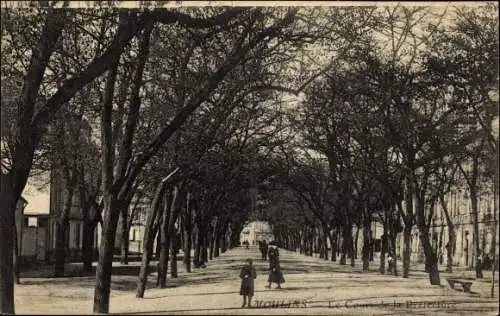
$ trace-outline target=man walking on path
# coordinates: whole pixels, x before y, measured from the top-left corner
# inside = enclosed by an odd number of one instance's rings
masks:
[[[267,259],[268,245],[266,241],[264,240],[263,240],[260,245],[261,249],[262,258],[265,262]]]

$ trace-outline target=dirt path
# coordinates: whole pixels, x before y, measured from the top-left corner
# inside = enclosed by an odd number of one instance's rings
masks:
[[[250,315],[291,314],[330,315],[334,314],[351,315],[367,314],[372,315],[475,315],[479,313],[486,315],[497,315],[496,299],[487,299],[488,282],[474,282],[472,294],[449,289],[448,285],[431,287],[424,272],[413,272],[410,279],[379,274],[373,264],[373,271],[362,273],[359,267],[341,266],[336,263],[281,250],[281,263],[286,281],[282,290],[266,289],[268,262],[261,261],[257,246],[249,249],[237,248],[226,252],[202,269],[194,269],[192,273],[186,274],[179,263],[179,277],[175,279],[168,278],[168,287],[164,289],[154,289],[153,275],[144,299],[135,298],[136,274],[112,276],[113,287],[110,308],[110,313],[133,314],[239,314]],[[16,313],[87,314],[92,312],[94,277],[66,279],[24,279],[22,285],[16,287]],[[254,309],[241,309],[239,270],[246,258],[252,258],[258,274],[255,285]]]

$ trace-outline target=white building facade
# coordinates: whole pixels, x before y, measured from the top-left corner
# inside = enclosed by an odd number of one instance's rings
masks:
[[[270,241],[274,240],[274,234],[272,233],[272,229],[269,223],[262,221],[254,221],[247,224],[243,229],[240,235],[240,243],[248,242],[251,245],[258,245],[258,242],[264,240],[269,243]]]

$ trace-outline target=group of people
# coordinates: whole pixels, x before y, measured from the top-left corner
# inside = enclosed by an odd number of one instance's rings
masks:
[[[268,284],[265,288],[271,288],[272,283],[277,283],[277,288],[281,290],[281,284],[285,282],[282,271],[281,270],[279,256],[279,251],[277,245],[273,242],[267,243],[264,241],[259,243],[259,248],[261,252],[263,260],[267,260],[267,256],[269,259],[269,267]],[[251,307],[251,300],[254,294],[254,279],[256,279],[256,271],[253,265],[252,259],[246,259],[246,265],[241,269],[240,274],[241,282],[240,293],[243,297],[243,303],[242,307],[246,306]],[[248,302],[246,301],[248,296]]]

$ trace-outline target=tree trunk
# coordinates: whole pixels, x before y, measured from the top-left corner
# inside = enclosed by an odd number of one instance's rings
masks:
[[[103,209],[103,218],[101,240],[99,248],[98,261],[96,272],[96,279],[93,309],[94,313],[109,313],[109,308],[111,279],[113,255],[116,231],[119,214],[117,193],[111,190],[114,176],[113,172],[114,156],[114,149],[112,138],[112,112],[113,108],[112,104],[114,87],[118,70],[118,57],[108,73],[106,81],[104,98],[101,110],[101,149],[102,171]]]
[[[303,242],[303,254],[307,256],[308,256],[309,251],[308,250],[308,227],[304,228],[304,232],[303,239],[302,244]]]
[[[202,239],[202,257],[201,259],[205,264],[208,260],[208,252],[207,254],[208,240],[207,242],[208,235],[206,229],[203,230]]]
[[[337,260],[338,242],[338,233],[336,228],[335,231],[332,233],[330,238],[331,242],[331,253],[332,251],[331,257],[331,261],[335,261]]]
[[[90,218],[90,209],[92,208],[91,204],[87,199],[84,187],[85,183],[81,183],[79,188],[80,194],[80,201],[83,201],[81,206],[83,215],[83,228],[82,245],[81,260],[83,264],[83,272],[92,272],[92,264],[94,256],[94,239],[95,229],[99,222],[98,220],[100,212],[99,208],[94,206],[94,212],[95,210],[94,218]]]
[[[1,227],[0,232],[0,313],[4,314],[14,314],[14,302],[13,253],[14,245],[13,240],[15,225],[15,217],[16,203],[21,193],[16,194],[11,186],[9,175],[2,174],[0,175],[2,184],[0,188],[1,191],[2,203],[0,203],[0,223]]]
[[[193,264],[195,268],[199,268],[201,264],[201,255],[202,239],[202,235],[199,228],[200,224],[198,223],[197,222],[196,235],[196,239],[194,255]]]
[[[405,223],[405,226],[403,232],[403,240],[404,244],[403,255],[403,278],[407,278],[409,277],[409,273],[411,260],[411,226]]]
[[[154,196],[151,206],[147,215],[144,235],[143,246],[143,250],[141,263],[136,294],[136,298],[143,298],[147,283],[148,272],[149,268],[149,263],[152,255],[153,249],[153,242],[154,237],[152,233],[154,223],[158,213],[162,197],[164,193],[165,183],[163,182],[157,189]],[[156,240],[161,242],[161,234],[160,232]]]
[[[379,267],[379,271],[381,274],[385,274],[386,268],[386,257],[385,255],[387,251],[387,236],[386,238],[383,234],[381,242],[381,249]]]
[[[350,236],[349,234],[350,251],[350,263],[351,267],[355,267],[355,255],[354,240],[351,232]]]
[[[161,243],[161,235],[159,232],[159,226],[158,224],[158,228],[155,229],[155,234],[154,232],[153,236],[157,236],[156,239],[155,256],[156,260],[160,261]]]
[[[121,213],[121,220],[122,218],[121,227],[121,253],[120,262],[125,265],[128,265],[129,245],[129,233],[130,227],[128,224],[128,208],[124,208],[120,213]]]
[[[171,256],[170,260],[171,272],[171,277],[173,278],[177,278],[178,276],[177,262],[178,246],[178,237],[176,232],[173,232],[172,236],[171,237]]]
[[[315,229],[313,225],[310,229],[310,233],[308,241],[309,243],[309,256],[314,256],[314,243]]]
[[[63,209],[57,224],[56,239],[55,260],[54,273],[55,277],[60,277],[64,276],[65,270],[66,253],[68,244],[68,240],[69,218],[73,200],[74,188],[74,182],[68,174],[66,177],[67,194],[65,198],[64,205]]]
[[[219,254],[220,246],[220,233],[216,233],[215,237],[214,238],[214,258],[215,258],[219,257],[220,253]]]
[[[221,236],[221,253],[225,253],[227,250],[227,223],[223,233]]]
[[[221,241],[221,253],[225,253],[227,251],[228,247],[229,226],[229,222],[227,219],[223,227],[223,232],[221,236],[222,240]],[[283,246],[281,243],[281,247]]]
[[[11,174],[8,175],[1,173],[1,187],[0,185],[2,203],[0,203],[0,289],[0,313],[4,314],[14,314],[14,284],[13,253],[14,245],[13,241],[15,226],[15,215],[17,200],[19,199],[22,189],[20,189],[18,193],[11,185],[10,178]]]
[[[326,226],[327,227],[323,227],[323,231],[322,242],[324,253],[324,260],[328,260],[328,241],[330,238],[330,231],[328,227]]]
[[[340,229],[340,226],[337,230],[336,236],[337,244],[337,257],[341,256],[343,247],[343,239],[342,242],[341,244],[341,239],[343,235],[343,230]]]
[[[357,259],[358,257],[358,246],[359,234],[360,228],[357,224],[356,230],[354,242],[354,258]],[[369,247],[368,249],[370,249]]]
[[[160,254],[158,263],[157,274],[157,286],[160,288],[165,288],[168,269],[168,263],[170,247],[169,227],[170,215],[171,210],[174,205],[176,192],[174,191],[172,194],[172,203],[169,203],[167,196],[167,194],[164,194],[163,208],[161,212],[161,221],[158,239],[160,242]],[[160,214],[157,215],[160,216]]]
[[[161,244],[160,257],[157,266],[157,287],[160,288],[164,288],[166,287],[166,283],[168,271],[169,258],[170,246],[169,238],[166,236],[160,236],[162,245]],[[165,235],[161,232],[160,233],[161,235]]]
[[[299,254],[303,254],[304,253],[303,240],[303,228],[300,232],[298,239],[299,250]]]
[[[411,178],[412,177],[411,172],[407,172],[405,179],[406,189],[404,193],[404,199],[406,207],[406,215],[403,211],[403,207],[402,202],[398,202],[397,206],[404,223],[403,236],[403,278],[408,278],[411,261],[411,236],[414,219],[413,190],[414,190],[412,185]]]
[[[425,255],[426,259],[426,264],[428,268],[429,278],[431,285],[440,285],[440,279],[438,267],[438,262],[436,254],[433,250],[429,239],[428,232],[420,233],[420,238]]]
[[[394,233],[393,234],[391,237],[391,247],[392,251],[391,251],[393,263],[392,265],[392,269],[391,273],[395,276],[398,276],[397,263],[396,244],[396,239],[397,235],[398,234]]]
[[[183,260],[186,270],[186,272],[190,273],[191,271],[191,260],[192,240],[192,230],[190,226],[190,224],[187,228],[186,226],[185,235],[185,243],[184,256],[184,260]]]
[[[303,253],[302,246],[302,239],[300,231],[299,234],[298,232],[295,238],[296,248],[298,248],[299,254],[302,253]]]
[[[292,238],[293,248],[293,252],[297,252],[297,248],[298,248],[300,252],[300,244],[298,234],[296,231],[294,235],[293,233],[293,240]]]
[[[439,273],[437,256],[434,250],[430,241],[429,234],[429,229],[426,222],[425,213],[425,201],[420,195],[417,199],[418,204],[416,210],[417,208],[417,223],[419,230],[420,234],[420,240],[424,251],[425,257],[425,262],[431,285],[440,285],[440,278]],[[433,212],[432,208],[430,211]]]
[[[312,225],[310,232],[311,233],[310,238],[310,256],[314,256],[315,252],[314,243],[316,235],[316,228],[313,226]]]
[[[55,263],[54,270],[54,277],[63,277],[65,272],[65,265],[67,242],[69,221],[66,217],[59,220],[57,224],[56,235]]]
[[[347,255],[346,256],[347,249],[345,245],[346,241],[343,239],[342,238],[342,243],[341,247],[342,249],[341,251],[339,264],[342,265],[346,265]]]
[[[445,248],[446,248],[447,258],[447,272],[452,274],[453,268],[453,258],[455,250],[456,244],[456,238],[455,227],[450,215],[449,214],[447,206],[443,195],[440,195],[439,197],[443,212],[445,216],[447,224],[449,238],[448,243]]]
[[[481,249],[480,244],[480,239],[478,211],[478,204],[477,193],[474,185],[474,188],[470,187],[471,205],[472,214],[473,218],[474,241],[475,255],[475,264],[476,278],[483,278],[482,265],[482,260],[480,260],[480,256],[482,257]],[[473,167],[473,169],[477,169],[477,166]],[[474,165],[478,163],[476,162]]]
[[[82,252],[83,272],[92,272],[93,252],[94,254],[93,247],[94,237],[94,233],[97,222],[88,220],[84,222],[83,227],[82,248]]]
[[[221,253],[225,253],[227,250],[227,238],[226,234],[224,234],[222,235],[221,246]]]
[[[381,241],[381,247],[380,262],[379,271],[381,274],[385,274],[386,267],[385,266],[385,255],[388,250],[388,245],[389,237],[388,239],[389,234],[388,227],[389,216],[388,211],[387,209],[384,210],[383,229],[383,233]]]
[[[174,188],[169,208],[165,208],[165,220],[168,224],[165,229],[165,233],[164,234],[166,242],[162,248],[162,255],[164,252],[165,258],[160,265],[160,266],[164,267],[164,276],[166,280],[167,275],[168,267],[167,269],[169,252],[170,252],[170,256],[171,274],[172,277],[177,277],[177,259],[178,245],[177,234],[175,224],[177,222],[178,218],[182,205],[183,196],[179,196],[178,188]]]
[[[302,254],[307,255],[308,251],[307,250],[307,237],[308,235],[307,226],[305,226],[302,231],[302,237],[301,242],[302,250]]]
[[[365,212],[363,218],[363,240],[362,255],[363,265],[362,270],[364,271],[369,271],[371,240],[371,219],[368,213],[368,210],[365,209]],[[359,226],[358,229],[359,231]]]
[[[464,177],[467,181],[470,193],[471,205],[472,220],[473,228],[473,247],[475,254],[475,260],[474,264],[476,273],[476,278],[483,278],[482,267],[482,261],[480,260],[480,256],[485,255],[481,253],[479,233],[478,203],[477,193],[478,187],[477,183],[479,174],[479,159],[477,155],[472,155],[472,171],[470,175],[464,170],[460,164],[458,165]]]
[[[440,266],[443,262],[443,254],[442,247],[444,235],[444,226],[442,226],[439,235],[439,240],[437,250],[438,255],[438,259]]]
[[[497,254],[497,250],[496,246],[497,240],[496,238],[498,225],[497,219],[498,205],[498,199],[497,201],[498,195],[498,163],[495,166],[495,180],[493,183],[494,188],[493,191],[493,233],[492,237],[491,248],[492,266],[492,277],[491,294],[491,298],[494,298],[495,290],[495,281],[494,283],[495,278],[496,268],[498,260]]]
[[[307,256],[309,252],[308,249],[308,237],[309,235],[308,226],[305,226],[303,230],[302,242],[303,254]]]
[[[346,264],[347,256],[350,251],[350,241],[352,238],[352,228],[350,224],[350,223],[343,225],[342,245],[342,249],[341,258],[339,263],[340,265],[344,265]]]
[[[15,223],[14,230],[14,238],[13,240],[14,244],[13,263],[13,267],[15,284],[20,284],[20,275],[19,264],[20,257],[19,238],[17,230],[17,223]]]
[[[191,230],[189,226],[185,226],[183,234],[184,234],[184,238],[183,253],[184,251],[183,259],[183,263],[187,272],[190,273],[191,271],[191,259],[192,239],[192,234]]]
[[[213,257],[215,244],[213,233],[212,231],[210,234],[209,256],[209,260],[213,260],[214,256]]]
[[[317,240],[316,233],[316,228],[313,226],[311,229],[311,256],[315,256],[314,255],[317,251],[317,245],[316,238]]]
[[[93,313],[109,313],[110,290],[113,256],[115,239],[119,215],[118,201],[113,193],[107,192],[104,201],[104,207],[103,226],[101,240],[99,250],[98,264],[96,274],[96,285],[95,287]]]

